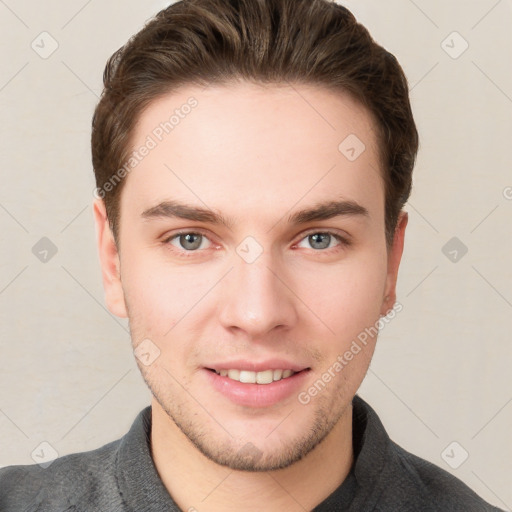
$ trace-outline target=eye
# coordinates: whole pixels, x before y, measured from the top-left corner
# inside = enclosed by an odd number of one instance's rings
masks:
[[[188,252],[194,252],[200,249],[205,249],[210,247],[211,243],[207,237],[204,234],[196,232],[182,232],[173,235],[165,240],[165,243],[168,243],[181,250]]]
[[[298,246],[300,247],[304,247],[304,242],[309,244],[314,250],[320,250],[329,249],[345,245],[347,246],[351,243],[346,239],[338,234],[330,231],[318,231],[316,232],[311,232],[302,239]]]
[[[207,249],[211,247],[212,243],[204,233],[192,231],[184,231],[173,234],[164,240],[164,244],[169,244],[176,248],[178,253],[185,255]],[[313,250],[323,252],[329,252],[325,250],[339,248],[350,245],[350,241],[335,232],[329,231],[313,231],[301,239],[297,246],[308,248],[303,244],[308,244]]]

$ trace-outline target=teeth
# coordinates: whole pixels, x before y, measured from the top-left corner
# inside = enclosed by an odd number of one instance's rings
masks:
[[[240,373],[239,377],[239,381],[243,383],[256,383],[257,378],[257,374],[254,372],[241,370]]]
[[[287,378],[293,375],[295,372],[289,369],[284,370],[280,369],[274,370],[270,369],[258,372],[244,370],[232,369],[227,370],[223,369],[214,371],[219,375],[225,377],[244,383],[250,383],[267,384]]]
[[[231,379],[240,381],[240,371],[235,369],[232,369],[228,370],[228,374],[227,376]]]
[[[273,382],[273,370],[265,370],[267,371],[262,371],[257,373],[256,376],[256,382],[259,384],[268,384],[272,382]]]

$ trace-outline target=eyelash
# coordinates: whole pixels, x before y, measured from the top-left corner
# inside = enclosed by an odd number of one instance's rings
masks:
[[[333,251],[339,250],[342,246],[347,247],[351,246],[352,242],[338,233],[330,230],[320,230],[312,230],[303,234],[297,244],[301,242],[310,235],[319,234],[327,234],[335,238],[341,244],[331,248],[315,250],[316,249],[310,249],[318,253],[330,253]],[[168,237],[163,240],[163,245],[171,245],[170,242],[180,236],[190,234],[195,234],[203,236],[209,240],[208,234],[200,229],[195,230],[185,230],[177,232]],[[180,256],[185,258],[194,256],[195,253],[198,253],[204,250],[199,249],[188,251],[184,249],[180,250],[173,246],[172,250]]]

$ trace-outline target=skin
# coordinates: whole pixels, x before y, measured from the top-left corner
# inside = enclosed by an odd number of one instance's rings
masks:
[[[374,122],[370,114],[349,96],[306,85],[259,86],[242,82],[225,86],[185,87],[152,102],[141,116],[132,136],[133,149],[140,147],[154,128],[194,95],[199,105],[128,174],[121,196],[119,250],[111,234],[102,199],[93,204],[107,306],[114,315],[129,318],[133,347],[148,338],[161,354],[148,366],[136,361],[152,393],[152,456],[163,483],[182,510],[311,510],[343,482],[353,462],[351,401],[367,372],[377,338],[370,338],[366,346],[306,405],[299,403],[296,393],[267,408],[236,405],[210,385],[203,370],[209,363],[240,358],[261,361],[275,356],[310,367],[301,390],[306,390],[347,350],[359,334],[392,309],[408,214],[402,211],[392,247],[385,243],[384,194]],[[144,218],[141,213],[168,199],[215,211],[231,221],[231,227],[170,217]],[[298,225],[287,223],[289,215],[323,201],[353,200],[367,209],[369,215],[345,215]],[[367,148],[355,161],[349,161],[337,148],[349,134],[356,134]],[[247,263],[236,250],[247,236],[253,237],[264,251],[253,263]],[[205,235],[199,248],[188,250],[176,233],[177,229]],[[328,230],[349,239],[350,246],[326,236],[326,249],[312,234]]]

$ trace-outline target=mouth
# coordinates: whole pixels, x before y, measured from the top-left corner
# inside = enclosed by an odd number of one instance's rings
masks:
[[[253,408],[262,408],[274,406],[281,402],[290,401],[305,386],[311,368],[293,364],[280,360],[263,362],[245,361],[212,364],[213,367],[203,367],[203,373],[214,390],[236,405]]]
[[[256,372],[247,370],[235,369],[217,369],[207,368],[209,371],[214,372],[218,375],[241,383],[252,384],[271,384],[271,383],[287,379],[298,373],[308,371],[309,367],[299,371],[294,371],[290,369],[268,369]]]

